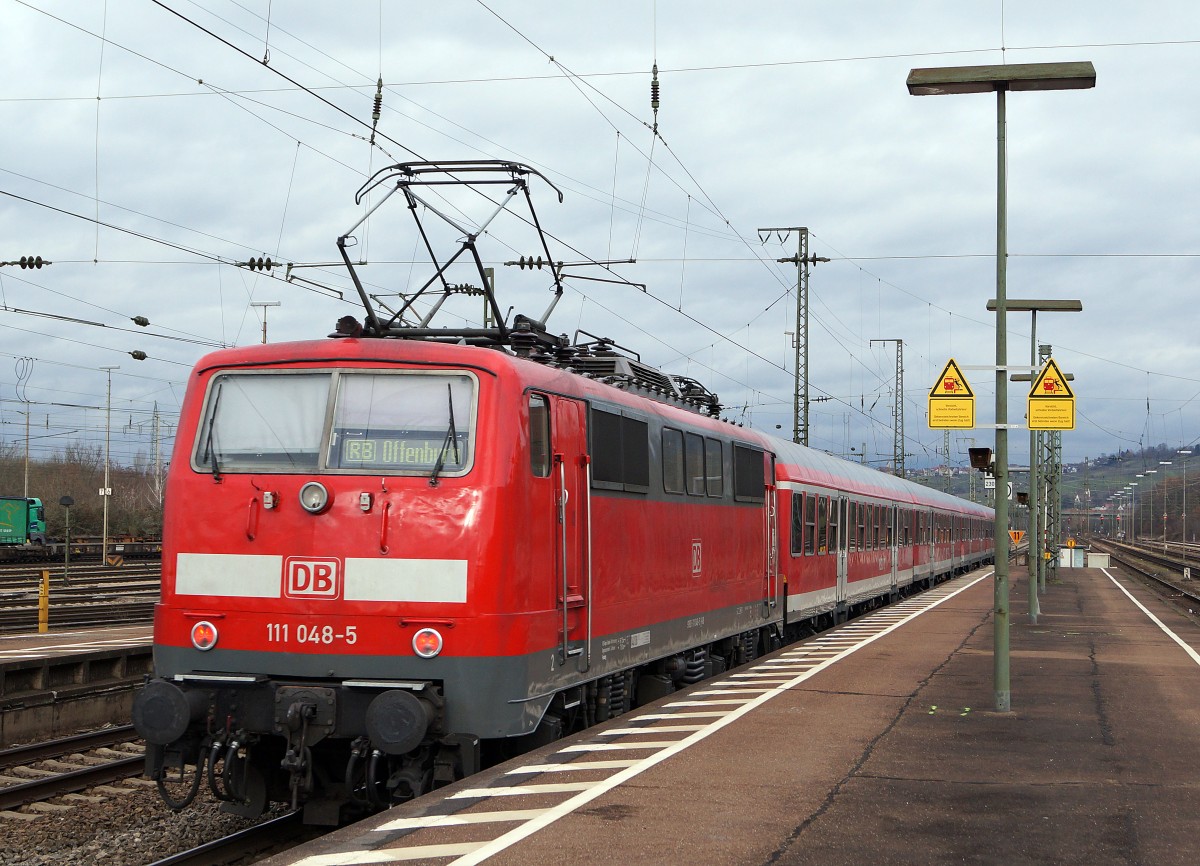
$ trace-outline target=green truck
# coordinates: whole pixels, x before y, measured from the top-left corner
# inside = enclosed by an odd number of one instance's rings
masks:
[[[39,498],[13,497],[0,497],[0,547],[31,544],[44,545],[46,541],[46,532],[44,506]]]

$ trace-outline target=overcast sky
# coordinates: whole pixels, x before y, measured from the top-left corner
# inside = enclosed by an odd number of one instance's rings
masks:
[[[617,283],[573,280],[548,323],[552,332],[610,337],[651,364],[698,379],[719,394],[729,418],[791,437],[796,268],[775,260],[796,254],[797,235],[760,242],[757,228],[808,226],[811,253],[831,259],[811,269],[810,379],[812,446],[882,466],[891,462],[896,343],[903,341],[907,465],[940,464],[943,432],[927,428],[926,395],[949,358],[967,368],[981,426],[994,422],[994,373],[968,367],[994,364],[996,204],[996,97],[910,97],[904,80],[912,67],[1091,60],[1098,74],[1095,90],[1012,94],[1008,99],[1009,298],[1081,299],[1084,313],[1040,315],[1037,335],[1074,379],[1078,427],[1062,437],[1067,461],[1152,444],[1191,445],[1200,433],[1200,353],[1196,328],[1200,131],[1193,83],[1200,79],[1200,5],[1190,2],[1019,0],[899,2],[569,2],[445,0],[441,3],[93,0],[0,0],[0,261],[39,255],[55,264],[36,270],[0,266],[0,438],[24,443],[27,411],[35,455],[68,442],[104,443],[105,367],[112,365],[113,459],[149,453],[155,406],[169,435],[192,364],[210,348],[261,341],[264,309],[270,342],[324,337],[342,314],[362,315],[343,267],[294,270],[317,287],[238,268],[250,255],[306,265],[337,262],[336,240],[364,215],[353,194],[371,173],[395,161],[503,158],[535,166],[565,197],[535,178],[533,200],[556,259],[637,260],[612,267]],[[425,281],[409,213],[396,197],[354,233],[374,292],[393,296]],[[480,250],[496,273],[500,308],[539,317],[550,300],[546,278],[502,263],[538,251],[516,221],[498,220]],[[1009,315],[1009,362],[1029,363],[1030,316]],[[951,433],[951,461],[963,465],[969,440],[991,444],[993,428]],[[1027,384],[1010,386],[1010,421],[1023,419]],[[384,80],[382,117],[370,146],[375,79]],[[649,88],[655,62],[662,91],[655,138]],[[1011,462],[1027,462],[1028,433],[1013,431]],[[461,204],[460,219],[477,222],[492,212],[478,202]]]

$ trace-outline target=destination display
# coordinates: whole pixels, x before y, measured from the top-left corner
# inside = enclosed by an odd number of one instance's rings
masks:
[[[451,440],[445,433],[435,434],[428,431],[389,431],[366,433],[343,432],[340,436],[336,452],[338,468],[361,468],[429,470],[433,468],[441,458],[443,469],[451,471],[461,468],[467,459],[468,435],[460,432]]]

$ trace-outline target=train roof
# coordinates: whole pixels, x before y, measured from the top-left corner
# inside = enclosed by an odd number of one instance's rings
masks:
[[[792,442],[770,437],[779,462],[784,463],[784,471],[790,480],[838,488],[913,504],[942,508],[987,517],[994,515],[992,509],[926,486]]]

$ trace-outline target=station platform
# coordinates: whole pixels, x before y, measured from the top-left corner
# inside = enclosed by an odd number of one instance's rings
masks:
[[[99,628],[57,629],[43,633],[0,634],[0,748],[28,738],[65,735],[85,727],[128,722],[134,693],[153,668],[151,624]]]
[[[1192,864],[1200,860],[1200,625],[1115,569],[1062,569],[1042,597],[1038,624],[1028,623],[1025,569],[1012,568],[1011,712],[994,712],[992,571],[971,573],[584,732],[262,862],[275,866],[341,866],[390,863],[469,864],[785,864],[933,863]]]

